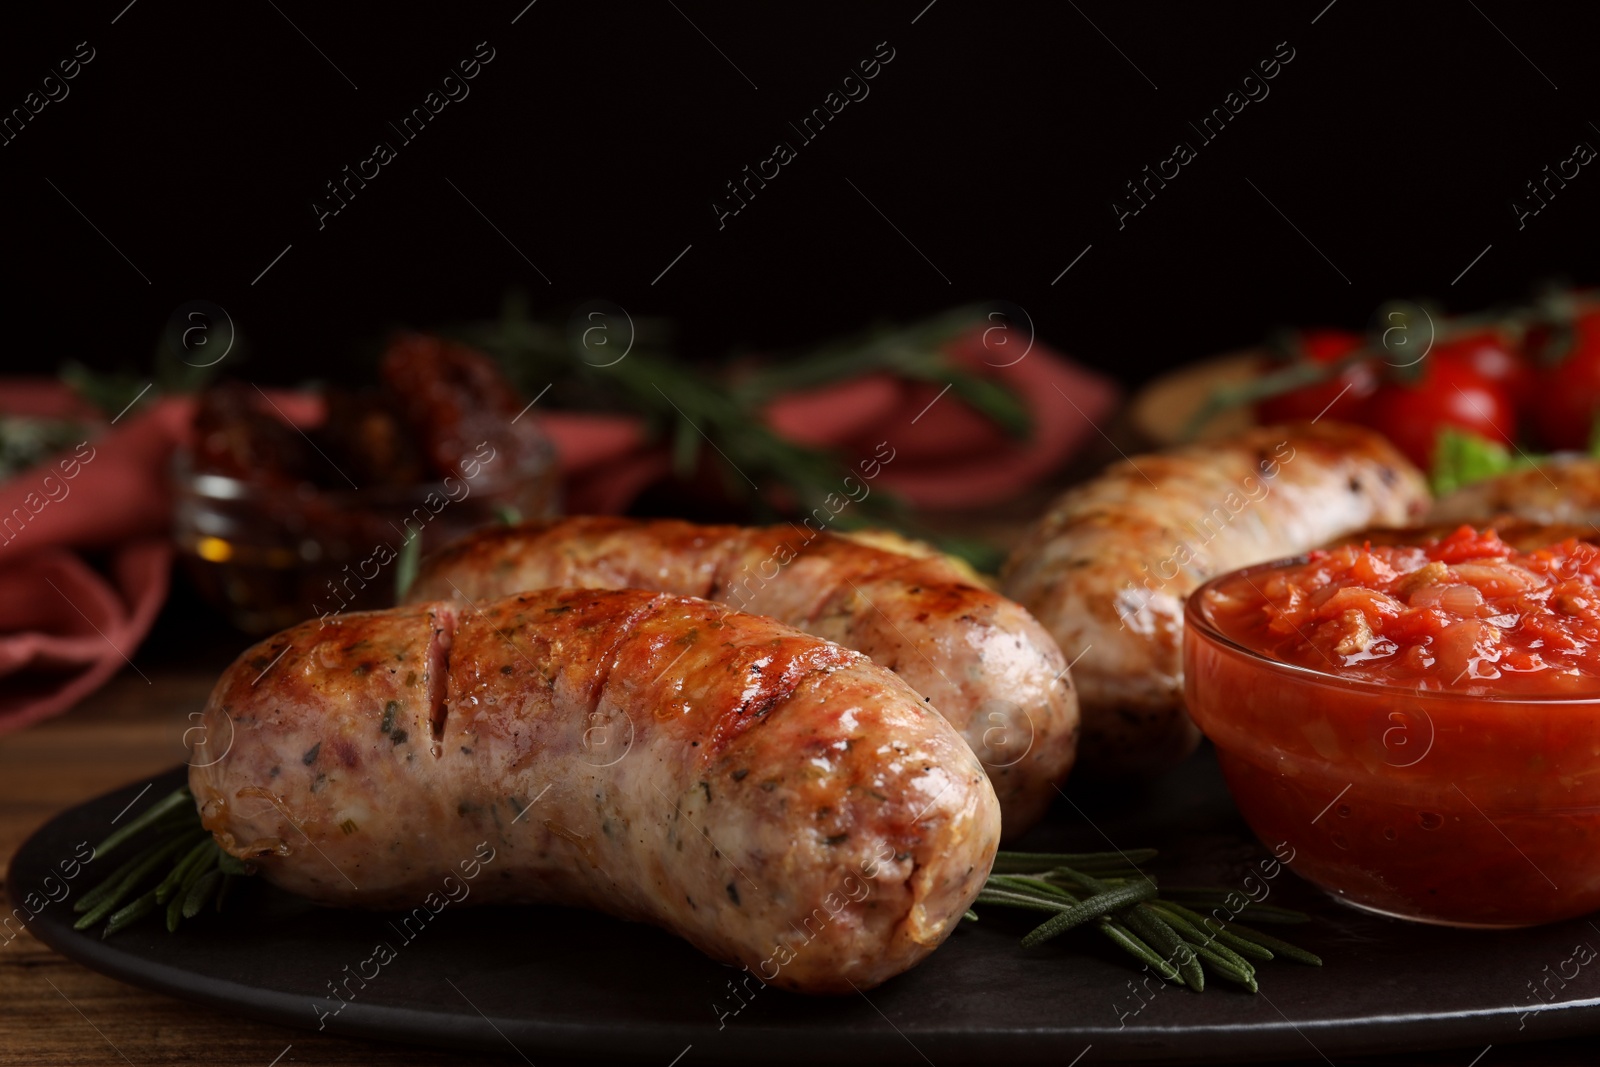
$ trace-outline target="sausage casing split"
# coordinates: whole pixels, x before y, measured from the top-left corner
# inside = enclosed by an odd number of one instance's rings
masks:
[[[1230,438],[1127,459],[1058,498],[1011,555],[1002,573],[1002,590],[1033,613],[1072,661],[1083,724],[1080,752],[1083,768],[1102,776],[1163,769],[1188,756],[1200,738],[1182,703],[1181,647],[1183,602],[1196,587],[1218,573],[1303,552],[1368,525],[1403,525],[1420,517],[1429,497],[1422,475],[1379,434],[1351,425],[1323,422],[1253,429]]]
[[[189,778],[204,824],[231,854],[252,859],[269,882],[330,905],[412,908],[486,841],[495,855],[471,891],[473,903],[551,903],[589,907],[670,929],[717,959],[746,966],[764,982],[809,993],[868,988],[914,965],[948,936],[982,886],[998,847],[1000,810],[982,768],[957,733],[900,680],[861,655],[765,619],[699,600],[640,591],[543,590],[464,608],[439,602],[307,622],[254,646],[222,676],[204,711],[205,738],[227,754],[195,759]]]
[[[705,598],[761,614],[861,652],[897,673],[953,724],[980,758],[1000,799],[1006,836],[1019,834],[1042,816],[1074,761],[1078,720],[1076,699],[1061,651],[1039,623],[1017,604],[970,580],[944,557],[910,557],[825,534],[806,534],[794,527],[701,526],[679,521],[584,517],[480,530],[423,560],[409,600],[452,599],[470,603],[523,590],[558,586],[650,589]]]

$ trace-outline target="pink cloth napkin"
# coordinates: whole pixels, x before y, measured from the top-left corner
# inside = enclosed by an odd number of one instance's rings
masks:
[[[995,378],[1012,389],[1032,416],[1032,437],[1017,442],[937,383],[909,382],[883,373],[779,397],[765,411],[769,423],[776,432],[798,443],[838,450],[853,472],[862,464],[892,454],[888,463],[879,462],[873,487],[896,493],[914,507],[944,509],[988,506],[1005,500],[1047,476],[1099,431],[1095,427],[1112,414],[1120,394],[1113,382],[1066,359],[1037,341],[1021,359],[985,348],[981,326],[954,341],[949,353],[970,371]],[[569,513],[621,512],[644,489],[668,475],[670,465],[665,446],[645,444],[642,420],[633,417],[558,413],[545,415],[542,424],[561,456]]]
[[[82,418],[91,429],[82,443],[0,484],[0,732],[12,730],[66,710],[130,663],[166,598],[173,549],[168,536],[172,504],[167,472],[174,447],[188,439],[194,404],[186,398],[164,398],[106,425],[57,382],[12,379],[0,385],[0,414]],[[273,394],[294,418],[309,418],[318,407],[314,397]],[[103,572],[84,561],[83,551],[104,553]]]
[[[167,594],[171,545],[162,537],[137,539],[119,547],[111,554],[109,581],[70,550],[52,546],[28,553],[25,563],[0,566],[0,692],[0,731],[12,730],[63,711],[103,684],[130,661],[154,620]]]
[[[839,448],[853,462],[880,455],[879,442],[893,450],[894,458],[883,465],[876,484],[921,508],[953,509],[988,506],[1008,499],[1054,470],[1097,431],[1096,426],[1113,412],[1119,394],[1113,382],[1071,362],[1037,342],[1015,363],[984,347],[982,327],[957,339],[948,353],[969,371],[990,376],[1010,387],[1032,415],[1031,438],[1019,442],[936,383],[908,382],[879,374],[781,398],[768,408],[769,421],[778,432],[801,443]]]
[[[166,462],[189,417],[183,405],[163,401],[121,424],[86,436],[82,443],[0,485],[0,731],[14,729],[65,710],[128,664],[165,600],[172,549],[165,535],[171,505],[165,478]],[[57,382],[21,381],[0,388],[0,407],[6,414],[81,417],[91,426],[95,420]],[[106,575],[86,564],[77,549],[107,550]]]

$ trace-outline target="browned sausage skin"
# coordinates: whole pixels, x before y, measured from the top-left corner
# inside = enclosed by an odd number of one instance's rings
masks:
[[[1540,458],[1533,466],[1469,484],[1437,500],[1427,515],[1431,523],[1483,523],[1492,518],[1511,516],[1534,523],[1565,524],[1593,527],[1600,523],[1600,461],[1589,457],[1564,455]]]
[[[1041,816],[1074,762],[1078,718],[1076,699],[1061,651],[1040,625],[1019,605],[972,581],[943,557],[912,557],[793,527],[702,526],[674,520],[583,517],[481,530],[423,560],[410,600],[454,599],[467,603],[526,589],[558,586],[648,589],[706,598],[761,614],[866,654],[897,673],[953,724],[979,756],[999,795],[1007,837],[1023,832]]]
[[[1222,572],[1306,551],[1343,534],[1372,525],[1401,525],[1419,518],[1429,499],[1422,475],[1381,436],[1362,427],[1326,422],[1256,428],[1232,437],[1125,460],[1058,498],[1011,555],[1002,574],[1002,590],[1034,614],[1072,661],[1084,727],[1080,747],[1083,768],[1107,776],[1165,769],[1192,753],[1200,735],[1182,706],[1181,653],[1183,602],[1203,581]]]
[[[718,959],[746,966],[764,982],[806,992],[843,992],[873,986],[917,963],[953,930],[988,874],[1000,836],[998,803],[980,765],[956,733],[901,681],[863,656],[767,620],[700,600],[640,591],[547,590],[464,607],[430,603],[301,624],[247,651],[219,681],[204,712],[205,735],[227,754],[195,759],[189,778],[205,824],[234,855],[255,858],[267,880],[329,904],[411,908],[486,842],[493,860],[472,888],[473,902],[543,902],[586,906],[668,928]]]

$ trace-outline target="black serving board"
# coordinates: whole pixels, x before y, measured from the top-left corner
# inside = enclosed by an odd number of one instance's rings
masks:
[[[1253,996],[1218,981],[1201,996],[1167,985],[1131,1016],[1134,965],[1089,930],[1027,952],[1016,945],[1030,920],[994,909],[962,927],[921,967],[863,995],[810,999],[768,988],[735,1000],[728,985],[740,972],[713,962],[665,932],[566,908],[448,907],[408,943],[382,914],[322,909],[248,879],[220,916],[209,913],[171,935],[154,922],[106,939],[72,931],[70,901],[49,905],[29,924],[33,934],[66,956],[123,981],[265,1020],[356,1037],[506,1052],[508,1043],[536,1063],[541,1056],[710,1064],[857,1062],[883,1064],[965,1063],[1239,1062],[1268,1059],[1318,1059],[1600,1034],[1600,960],[1537,1001],[1528,986],[1565,969],[1580,942],[1600,948],[1600,928],[1585,920],[1520,931],[1467,931],[1403,923],[1346,909],[1285,872],[1272,882],[1268,901],[1312,912],[1311,925],[1270,928],[1322,955],[1320,970],[1277,959],[1260,966],[1261,993]],[[1268,856],[1238,817],[1208,748],[1178,771],[1149,786],[1097,789],[1077,784],[1020,847],[1082,851],[1153,846],[1165,849],[1150,870],[1173,884],[1242,885],[1253,864]],[[14,904],[36,890],[80,841],[98,841],[147,783],[139,782],[66,812],[40,829],[15,855],[7,881]],[[337,1015],[318,1016],[332,1005],[327,984],[361,968],[381,940],[397,953]],[[183,782],[180,768],[156,780],[126,818]],[[94,882],[96,864],[72,883],[74,896]]]

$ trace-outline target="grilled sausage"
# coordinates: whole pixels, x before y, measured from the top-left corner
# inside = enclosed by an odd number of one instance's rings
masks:
[[[543,590],[463,608],[437,602],[304,623],[254,646],[221,677],[203,713],[204,736],[227,754],[196,753],[189,780],[206,826],[232,855],[252,859],[271,883],[324,903],[382,908],[413,908],[466,861],[488,864],[471,889],[471,901],[581,905],[671,929],[716,959],[745,966],[763,982],[817,994],[871,987],[914,965],[948,936],[986,879],[998,844],[999,806],[980,766],[956,732],[901,681],[863,656],[765,619],[699,600],[641,591]]]
[[[1497,516],[1509,515],[1536,523],[1590,526],[1600,523],[1600,461],[1580,456],[1540,458],[1535,466],[1473,483],[1440,498],[1429,512],[1429,521],[1436,523],[1482,523]]]
[[[1183,602],[1198,585],[1217,573],[1309,550],[1341,534],[1375,524],[1400,525],[1419,517],[1429,498],[1421,474],[1380,435],[1355,426],[1326,423],[1254,428],[1234,437],[1126,460],[1060,497],[1013,552],[1002,573],[1002,590],[1037,616],[1073,663],[1083,722],[1082,766],[1099,775],[1164,769],[1189,755],[1200,736],[1182,707],[1181,651]]]
[[[1019,606],[971,580],[944,556],[912,557],[825,534],[806,534],[790,526],[760,528],[592,517],[480,530],[424,560],[409,597],[419,600],[455,598],[468,603],[523,590],[555,586],[640,588],[698,596],[764,615],[861,652],[900,675],[955,726],[984,763],[1000,799],[1006,836],[1019,834],[1040,817],[1073,763],[1077,725],[1076,701],[1061,653],[1045,630]]]

